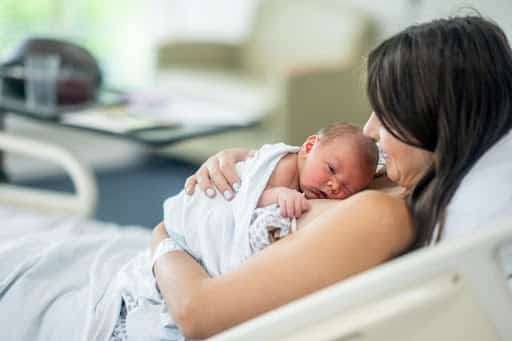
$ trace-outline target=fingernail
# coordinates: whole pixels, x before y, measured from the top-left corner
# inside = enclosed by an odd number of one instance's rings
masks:
[[[228,200],[232,199],[233,195],[230,191],[226,190],[223,194],[224,198],[227,200]]]
[[[211,188],[208,188],[206,191],[207,196],[212,197],[215,195],[215,191]]]
[[[234,183],[233,186],[233,188],[237,193],[240,189],[240,184],[238,183]]]

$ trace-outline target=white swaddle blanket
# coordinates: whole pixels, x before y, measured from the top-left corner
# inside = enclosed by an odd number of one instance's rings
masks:
[[[183,191],[179,194],[166,200],[164,204],[164,222],[170,237],[181,243],[191,255],[200,261],[208,273],[212,276],[217,276],[234,268],[251,255],[251,249],[249,243],[249,228],[252,216],[262,192],[265,188],[269,179],[279,160],[288,153],[298,153],[299,147],[282,144],[265,145],[257,151],[253,157],[245,161],[237,163],[237,170],[241,180],[241,188],[232,201],[228,201],[217,195],[214,199],[207,197],[202,191],[196,191],[194,195],[190,196]]]

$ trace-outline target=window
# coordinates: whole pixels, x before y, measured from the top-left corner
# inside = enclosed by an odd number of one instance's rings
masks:
[[[106,77],[107,81],[124,84],[139,82],[150,73],[152,65],[151,50],[147,32],[149,24],[145,23],[143,12],[146,1],[136,0],[76,0],[72,1],[62,0],[1,0],[0,5],[0,53],[4,54],[25,38],[29,36],[46,36],[67,39],[87,48],[98,58]]]

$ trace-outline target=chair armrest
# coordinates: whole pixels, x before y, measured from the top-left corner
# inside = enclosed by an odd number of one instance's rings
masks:
[[[222,43],[216,42],[184,41],[173,41],[161,44],[158,48],[157,55],[157,64],[159,69],[180,66],[210,68],[237,68],[240,64],[240,46],[235,44]]]
[[[20,186],[0,183],[0,203],[30,209],[34,209],[47,212],[55,212],[74,215],[84,218],[89,218],[94,214],[96,207],[98,193],[97,184],[93,172],[73,155],[66,150],[58,146],[31,140],[26,138],[4,133],[0,133],[0,150],[28,156],[47,161],[53,162],[65,169],[69,175],[75,187],[76,194],[63,193],[52,191],[25,188]]]
[[[360,71],[359,65],[333,64],[325,65],[309,65],[291,68],[285,80],[286,112],[285,122],[287,142],[296,145],[302,144],[306,137],[314,133],[319,129],[334,121],[343,121],[363,125],[370,112],[370,106],[367,100]]]

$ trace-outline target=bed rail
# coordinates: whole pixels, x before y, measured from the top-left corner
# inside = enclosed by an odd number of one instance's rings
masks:
[[[305,340],[328,341],[414,341],[445,340],[485,341],[512,340],[512,293],[508,283],[510,271],[506,261],[512,254],[512,221],[507,219],[459,240],[442,243],[436,247],[415,252],[382,265],[365,273],[346,280],[244,323],[209,339],[213,341],[233,341],[237,340],[252,341],[300,341]]]
[[[98,192],[97,183],[92,170],[79,160],[72,154],[62,147],[6,133],[0,131],[0,151],[18,154],[52,162],[62,167],[68,173],[75,188],[75,193],[65,193],[54,191],[35,189],[0,182],[0,204],[48,212],[59,213],[73,215],[85,218],[91,217],[95,213]]]

